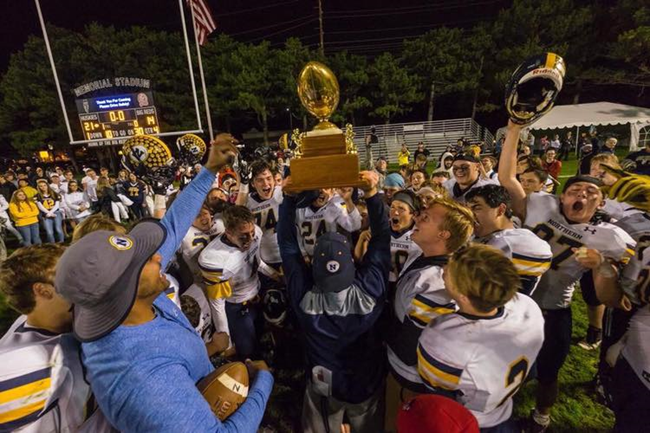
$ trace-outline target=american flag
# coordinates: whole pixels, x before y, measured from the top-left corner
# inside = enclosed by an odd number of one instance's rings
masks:
[[[192,9],[195,20],[195,31],[197,35],[199,43],[202,47],[206,43],[208,35],[216,29],[216,24],[206,0],[187,0],[187,2]]]

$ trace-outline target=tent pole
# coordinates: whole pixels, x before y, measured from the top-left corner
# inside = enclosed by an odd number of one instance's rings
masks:
[[[578,157],[579,153],[578,147],[579,133],[580,127],[578,126],[580,125],[576,126],[576,130],[575,145],[575,149],[576,157]]]

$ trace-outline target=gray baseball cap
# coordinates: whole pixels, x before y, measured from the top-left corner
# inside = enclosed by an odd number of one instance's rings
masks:
[[[57,263],[55,277],[55,288],[62,297],[73,304],[73,331],[76,338],[83,342],[90,342],[101,338],[111,332],[123,322],[129,313],[136,299],[140,275],[145,264],[158,250],[166,238],[166,230],[158,221],[146,220],[138,224],[126,235],[109,231],[97,231],[89,234],[68,248]]]

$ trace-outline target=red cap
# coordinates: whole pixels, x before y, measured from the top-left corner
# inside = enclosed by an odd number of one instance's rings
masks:
[[[476,419],[469,410],[455,401],[446,397],[435,395],[421,395],[402,405],[398,413],[397,420],[397,433],[479,433],[479,427]]]

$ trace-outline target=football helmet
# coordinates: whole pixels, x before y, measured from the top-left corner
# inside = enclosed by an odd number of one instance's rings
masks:
[[[282,327],[287,315],[288,304],[284,290],[273,288],[267,290],[263,298],[263,316],[267,322],[278,327]]]
[[[516,69],[507,85],[505,97],[506,108],[512,121],[520,125],[530,125],[551,110],[559,93],[562,89],[566,68],[563,58],[553,53],[547,53],[527,59]]]
[[[173,164],[172,156],[169,148],[163,141],[156,137],[147,135],[138,135],[128,139],[123,145],[122,150],[124,161],[124,165],[128,167],[140,168],[141,167],[148,171],[155,170],[161,167],[169,166]]]
[[[198,136],[193,134],[186,134],[176,139],[176,144],[179,154],[179,158],[184,163],[188,165],[193,165],[200,162],[204,155],[207,149],[205,141]]]

